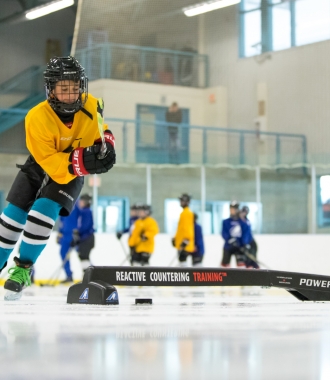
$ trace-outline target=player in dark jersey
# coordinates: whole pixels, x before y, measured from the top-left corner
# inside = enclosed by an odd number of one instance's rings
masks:
[[[225,241],[223,251],[223,255],[221,263],[221,267],[229,267],[232,255],[236,256],[236,262],[238,267],[245,267],[246,256],[244,255],[244,251],[245,247],[248,243],[248,229],[247,224],[240,219],[239,212],[239,203],[235,201],[230,203],[230,218],[223,220],[222,231],[222,236]]]
[[[66,276],[65,282],[69,282],[73,281],[71,268],[70,263],[70,253],[72,248],[73,232],[77,227],[78,219],[80,211],[77,202],[69,216],[60,216],[59,221],[59,228],[57,237],[57,241],[60,246],[60,254],[63,261],[63,268],[65,272]]]
[[[0,271],[6,266],[8,258],[23,231],[22,243],[20,249],[20,258],[14,257],[16,267],[9,269],[9,278],[5,283],[5,299],[10,300],[19,299],[22,293],[23,287],[29,285],[31,268],[46,245],[58,216],[70,214],[82,188],[85,175],[107,173],[115,163],[114,138],[107,126],[103,124],[103,132],[107,151],[103,152],[102,137],[99,130],[98,115],[104,111],[101,103],[88,92],[88,81],[84,69],[74,57],[56,57],[50,60],[44,73],[44,79],[47,99],[30,110],[25,119],[26,142],[30,155],[18,174],[7,196],[8,205],[0,216]]]
[[[240,218],[246,223],[248,228],[247,237],[247,245],[245,246],[246,252],[250,255],[256,260],[257,260],[257,245],[252,233],[251,223],[248,218],[249,211],[250,211],[248,206],[243,206],[240,212]],[[245,263],[247,268],[252,268],[259,269],[259,265],[258,265],[257,261],[253,261],[251,257],[247,257]]]
[[[202,263],[204,256],[205,251],[204,246],[204,242],[202,228],[197,222],[198,216],[195,212],[194,215],[194,232],[195,248],[193,253],[192,254],[192,262],[194,267],[202,266]]]
[[[122,235],[126,233],[129,233],[130,236],[132,231],[131,232],[132,227],[137,220],[139,219],[138,212],[140,206],[136,204],[133,204],[130,208],[130,213],[129,226],[123,230],[116,233],[117,238],[120,239],[121,239]]]
[[[72,246],[76,247],[83,271],[85,271],[91,265],[90,258],[90,254],[95,245],[94,226],[93,215],[91,209],[91,205],[92,197],[88,194],[84,194],[80,196],[78,203],[79,209],[79,214],[77,224],[77,228],[73,232],[73,237]]]

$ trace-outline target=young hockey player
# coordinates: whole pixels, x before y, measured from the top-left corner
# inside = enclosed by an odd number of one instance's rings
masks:
[[[203,236],[202,227],[197,223],[198,215],[194,213],[194,238],[195,248],[192,257],[193,266],[202,266],[202,263],[204,255],[205,250],[204,249],[204,243]]]
[[[129,245],[131,249],[131,262],[132,266],[144,266],[149,265],[149,261],[150,257],[154,250],[154,238],[159,232],[158,224],[155,219],[150,216],[152,211],[151,206],[147,205],[142,205],[138,211],[139,215],[139,219],[134,223],[134,227],[131,235],[129,239]]]
[[[7,291],[4,298],[8,300],[20,298],[23,287],[29,285],[31,268],[46,245],[58,215],[69,215],[82,189],[85,175],[107,173],[115,163],[114,138],[111,132],[103,125],[106,148],[105,153],[98,126],[98,115],[104,111],[96,98],[88,94],[87,78],[84,69],[74,57],[56,57],[50,60],[44,73],[44,77],[47,99],[29,111],[25,120],[26,142],[30,155],[18,174],[7,197],[8,205],[0,216],[0,270],[6,266],[8,258],[23,231],[23,235],[19,258],[14,259],[16,266],[8,271],[10,275],[4,286]]]
[[[248,243],[245,248],[246,248],[246,252],[250,255],[255,259],[257,259],[257,245],[252,233],[251,223],[247,217],[250,211],[248,206],[243,206],[240,212],[240,216],[242,220],[246,223],[248,228],[247,234],[247,239]],[[246,267],[248,268],[252,268],[259,269],[259,265],[258,265],[257,261],[253,261],[251,257],[247,257],[246,262]]]
[[[191,196],[187,194],[183,194],[179,198],[181,207],[183,208],[183,211],[181,212],[175,237],[171,240],[174,247],[178,250],[178,257],[180,266],[187,266],[187,257],[193,253],[195,248],[194,225],[194,216],[193,212],[189,209],[189,205],[191,200]]]
[[[223,252],[223,257],[221,263],[221,267],[229,267],[230,265],[231,256],[235,255],[236,259],[237,267],[245,267],[245,263],[246,257],[244,253],[245,248],[248,243],[248,229],[247,224],[240,219],[239,212],[239,203],[235,201],[230,203],[230,218],[223,220],[222,231],[222,236],[225,241]]]

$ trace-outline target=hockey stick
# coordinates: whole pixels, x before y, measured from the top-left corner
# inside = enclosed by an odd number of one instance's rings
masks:
[[[166,266],[171,267],[178,258],[178,254],[176,254],[171,261],[171,262]]]
[[[45,284],[39,284],[42,286],[48,286],[53,287],[57,285],[56,283],[61,273],[61,271],[64,267],[67,262],[69,261],[70,257],[73,247],[70,247],[70,248],[63,260],[60,267],[56,269],[56,270],[50,277],[47,283]]]
[[[123,253],[125,254],[125,258],[120,264],[121,267],[127,260],[129,264],[131,264],[130,261],[130,257],[131,257],[130,253],[127,253],[126,248],[125,248],[121,239],[119,239],[120,244],[122,248]]]
[[[261,266],[267,269],[271,269],[269,267],[262,262],[258,260],[251,254],[245,250],[244,249],[244,253],[246,257],[260,266]]]
[[[97,158],[101,160],[102,159],[106,156],[107,152],[107,147],[105,141],[103,125],[104,125],[104,114],[103,116],[104,108],[104,103],[102,98],[98,98],[97,103],[97,115],[98,127],[102,142],[100,152],[97,157]]]

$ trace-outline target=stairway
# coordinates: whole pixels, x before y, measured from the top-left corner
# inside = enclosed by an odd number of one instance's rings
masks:
[[[13,127],[25,119],[26,112],[43,100],[45,100],[45,94],[43,86],[43,75],[44,67],[38,66],[31,66],[14,77],[1,84],[0,85],[0,97],[4,98],[8,95],[24,96],[23,99],[9,107],[4,107],[0,102],[0,134]]]

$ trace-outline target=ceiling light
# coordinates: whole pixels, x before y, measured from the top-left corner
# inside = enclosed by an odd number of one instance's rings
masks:
[[[188,7],[182,9],[182,10],[187,17],[191,17],[194,16],[211,11],[225,7],[240,3],[240,0],[212,0],[214,1],[209,1],[201,3]]]
[[[34,8],[26,13],[25,17],[30,20],[47,15],[48,14],[65,8],[73,5],[74,4],[74,0],[56,0],[58,1],[53,1],[42,6]]]

